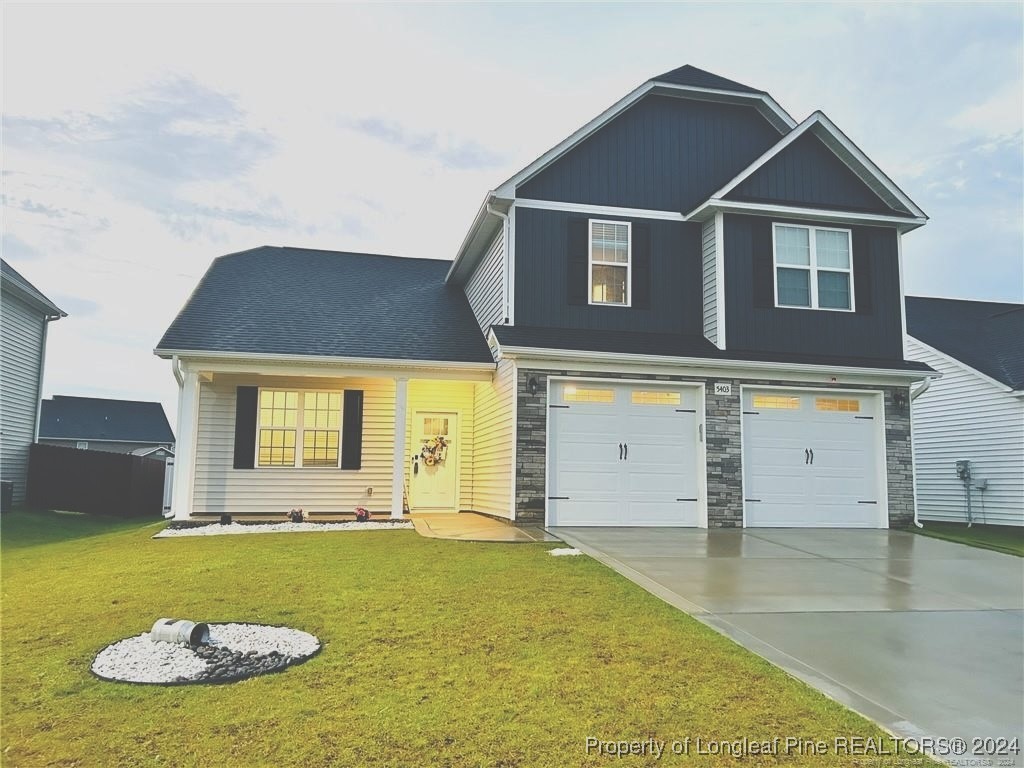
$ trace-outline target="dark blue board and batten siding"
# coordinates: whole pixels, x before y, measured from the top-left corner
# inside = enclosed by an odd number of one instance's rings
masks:
[[[902,324],[899,289],[898,234],[894,228],[852,226],[855,312],[782,308],[775,307],[772,238],[772,222],[784,221],[765,217],[727,214],[724,218],[726,324],[727,346],[731,350],[822,355],[899,360],[903,358]]]
[[[905,211],[891,209],[816,136],[809,132],[801,136],[726,195],[726,199],[747,202],[785,204],[851,211],[861,211],[892,215],[908,215]]]
[[[696,207],[778,141],[781,135],[755,108],[649,94],[516,190],[517,197],[554,201],[686,212]]]
[[[701,224],[602,216],[603,220],[632,221],[634,238],[644,237],[649,265],[646,276],[634,267],[633,299],[648,296],[642,307],[593,306],[586,303],[587,274],[586,269],[586,214],[523,208],[516,211],[515,319],[516,325],[606,330],[643,331],[661,333],[702,334]],[[570,247],[573,231],[582,227],[583,236]],[[584,261],[582,271],[570,265],[571,257]],[[638,279],[644,279],[645,286],[635,284]],[[580,284],[570,286],[570,272],[574,282]]]

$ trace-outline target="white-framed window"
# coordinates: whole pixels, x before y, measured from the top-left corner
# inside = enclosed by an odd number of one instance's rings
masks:
[[[775,276],[775,302],[777,307],[819,309],[841,311],[854,311],[854,288],[852,266],[852,238],[850,230],[833,228],[773,223],[773,253]]]
[[[588,239],[589,253],[589,304],[596,305],[630,306],[631,264],[631,222],[626,222],[591,219],[589,223],[589,235]]]
[[[340,441],[342,393],[338,391],[266,389],[259,390],[257,430],[257,467],[338,467],[340,462]]]
[[[79,449],[88,449],[88,441],[77,441],[76,444],[76,448]]]

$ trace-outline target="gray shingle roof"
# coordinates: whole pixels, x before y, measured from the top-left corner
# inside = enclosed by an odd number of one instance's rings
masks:
[[[158,344],[157,352],[196,351],[493,364],[493,359],[462,289],[444,284],[449,261],[266,246],[217,258]]]
[[[1024,389],[1024,304],[906,296],[907,331],[909,335],[1015,390]]]
[[[29,300],[39,305],[42,310],[56,317],[66,317],[66,314],[8,263],[0,258],[0,274],[4,283],[11,286]]]
[[[148,402],[68,396],[54,396],[52,400],[44,399],[41,404],[40,438],[55,439],[110,440],[146,443],[174,443],[175,439],[161,404],[156,402]]]
[[[746,93],[762,94],[767,92],[753,88],[690,65],[685,65],[650,79],[657,81],[689,86],[719,90],[725,90]]]
[[[501,346],[525,347],[606,353],[698,358],[727,361],[750,361],[847,367],[860,367],[915,372],[931,372],[931,368],[923,363],[898,360],[758,352],[735,350],[720,350],[703,336],[678,334],[516,326],[493,326],[492,329]]]

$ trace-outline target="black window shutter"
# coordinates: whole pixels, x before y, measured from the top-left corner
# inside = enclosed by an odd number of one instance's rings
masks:
[[[567,300],[570,305],[588,305],[589,276],[587,271],[589,262],[588,254],[589,242],[588,230],[589,220],[584,218],[570,218],[568,222],[567,245]]]
[[[253,469],[255,462],[257,420],[258,388],[253,386],[238,386],[236,390],[236,405],[233,468],[238,469]]]
[[[752,292],[753,306],[760,308],[773,308],[775,304],[775,280],[773,260],[772,226],[770,219],[752,219],[751,228]]]
[[[631,306],[638,309],[649,309],[651,305],[651,238],[650,225],[645,222],[635,222],[632,226],[632,268],[632,291]]]
[[[852,246],[854,297],[856,314],[870,314],[873,310],[872,281],[871,277],[872,267],[872,255],[869,243],[864,243],[865,247],[857,248],[864,242],[860,232],[854,231],[852,235]]]
[[[341,469],[361,470],[361,457],[363,426],[363,408],[364,392],[360,390],[344,390],[344,400],[341,443]]]

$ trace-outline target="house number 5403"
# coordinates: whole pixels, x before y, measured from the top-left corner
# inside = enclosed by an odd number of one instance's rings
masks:
[[[714,383],[714,395],[732,395],[732,388],[730,383]]]

